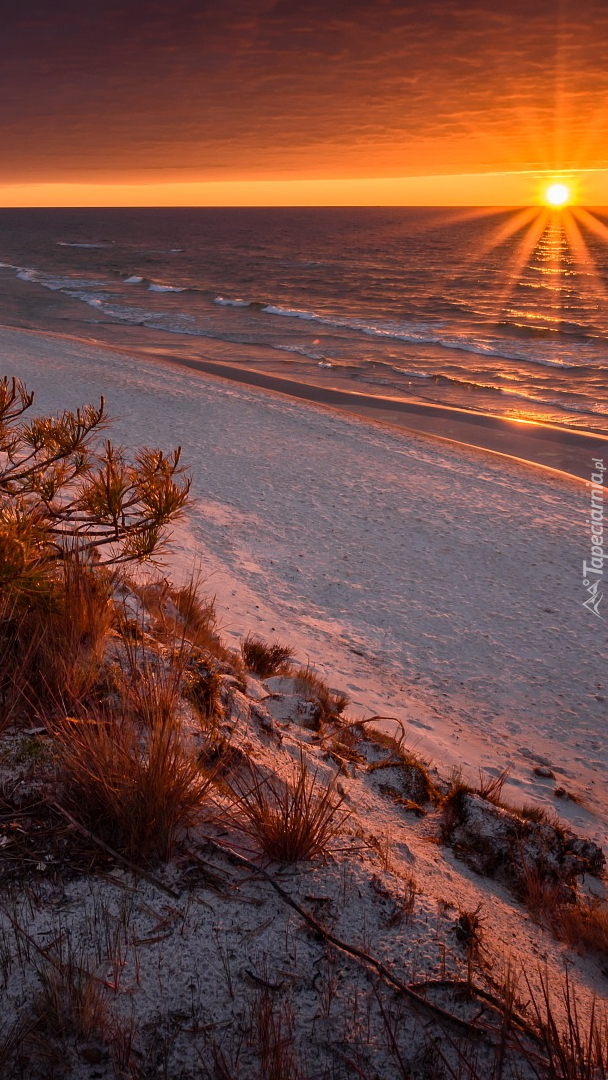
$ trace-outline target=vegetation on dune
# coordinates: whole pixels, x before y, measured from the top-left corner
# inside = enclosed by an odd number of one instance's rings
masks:
[[[140,584],[127,577],[126,566],[157,558],[169,527],[186,505],[189,483],[178,452],[143,449],[129,462],[124,450],[98,438],[109,422],[104,405],[26,421],[34,397],[17,379],[0,381],[0,732],[4,731],[2,765],[16,769],[0,787],[1,883],[19,886],[0,898],[0,989],[7,990],[13,967],[21,969],[30,997],[8,993],[16,1020],[0,1026],[0,1075],[35,1080],[69,1066],[71,1076],[98,1064],[121,1077],[171,1075],[172,1060],[198,1040],[199,1067],[178,1074],[239,1080],[371,1077],[454,1080],[608,1080],[608,1027],[599,1007],[579,1008],[569,973],[554,990],[544,969],[522,977],[523,1005],[510,968],[502,981],[492,963],[488,908],[463,908],[446,938],[433,931],[443,961],[408,979],[389,948],[393,930],[415,951],[426,886],[397,865],[395,822],[414,829],[412,814],[426,819],[424,839],[448,845],[484,878],[501,877],[541,923],[565,943],[605,960],[608,953],[608,904],[576,890],[578,877],[602,872],[603,854],[535,806],[515,809],[501,801],[506,772],[469,787],[456,775],[450,786],[403,744],[405,740],[365,726],[390,717],[345,720],[348,699],[309,667],[294,666],[292,649],[249,634],[235,657],[218,635],[214,601],[202,596],[196,575],[181,589],[164,580]],[[229,902],[270,917],[244,932],[231,910],[224,940],[234,933],[239,962],[220,943],[212,993],[225,999],[227,1022],[199,1014],[191,984],[192,1012],[158,1013],[159,1029],[114,1005],[126,967],[136,1007],[147,950],[190,933],[194,911],[201,935],[219,931]],[[63,888],[70,875],[97,886],[104,881],[125,893],[114,912],[96,899],[79,935],[48,903],[40,879]],[[263,678],[287,676],[283,697],[297,706],[275,723],[269,703],[243,696],[245,668]],[[248,944],[279,918],[284,907],[298,923],[285,922],[285,955]],[[381,837],[360,827],[377,794],[385,800],[387,831]],[[296,944],[313,941],[315,976],[299,973]],[[159,911],[137,894],[141,878],[172,901]],[[360,928],[336,926],[352,899]],[[116,875],[116,866],[134,871],[133,885]],[[382,927],[382,959],[371,927]],[[446,974],[446,954],[459,954]],[[32,786],[21,790],[20,768]],[[33,924],[42,909],[49,922]]]
[[[54,417],[25,418],[35,398],[19,380],[4,378],[0,382],[0,649],[4,661],[0,675],[0,725],[6,725],[25,705],[37,709],[45,699],[70,710],[95,684],[107,634],[115,615],[112,597],[119,565],[155,559],[162,547],[168,525],[180,514],[187,500],[190,482],[181,466],[179,447],[168,455],[157,449],[142,448],[130,463],[122,449],[98,438],[109,424],[104,402]]]
[[[242,643],[241,651],[245,667],[263,680],[273,676],[289,674],[291,661],[293,657],[293,649],[276,643],[268,644],[260,636],[248,634]]]
[[[274,776],[263,778],[252,764],[246,770],[246,774],[231,784],[231,791],[237,813],[237,827],[250,836],[268,857],[276,861],[288,863],[314,859],[327,854],[333,841],[340,831],[347,812],[341,809],[344,798],[337,792],[335,775],[329,782],[322,782],[314,773],[310,774],[306,761],[302,755],[293,770],[291,781],[287,783]]]
[[[94,558],[108,565],[151,558],[158,553],[166,527],[186,505],[190,484],[180,464],[180,447],[167,454],[158,449],[141,448],[130,463],[123,449],[106,440],[100,447],[96,441],[109,422],[103,397],[98,408],[91,405],[53,417],[35,417],[28,422],[23,418],[34,402],[34,395],[19,380],[4,378],[0,383],[0,549],[3,555],[3,580],[27,596],[35,592],[48,567],[76,551],[81,559]]]

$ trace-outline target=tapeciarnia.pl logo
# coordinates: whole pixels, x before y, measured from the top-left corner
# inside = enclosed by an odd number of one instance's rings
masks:
[[[590,516],[585,523],[590,526],[589,536],[591,543],[591,562],[583,561],[583,583],[589,595],[583,603],[584,607],[601,619],[599,608],[603,595],[602,589],[603,585],[604,562],[608,557],[604,551],[604,474],[606,467],[602,459],[592,459],[593,469],[590,482],[586,485],[591,488],[590,495],[591,499]]]

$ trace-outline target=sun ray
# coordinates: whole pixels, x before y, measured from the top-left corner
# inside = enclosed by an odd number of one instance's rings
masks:
[[[604,302],[606,298],[606,289],[599,275],[595,259],[589,249],[582,233],[573,214],[569,211],[564,217],[563,223],[569,247],[579,271],[588,275],[591,279],[594,289]]]
[[[540,209],[534,208],[534,216],[525,235],[520,241],[507,270],[505,285],[498,298],[498,310],[502,311],[511,297],[521,275],[523,268],[529,264],[531,255],[535,251],[540,239],[550,220],[550,212],[546,209]]]
[[[485,242],[476,244],[475,251],[471,253],[467,261],[467,265],[472,268],[479,264],[482,259],[490,252],[530,224],[539,212],[539,207],[528,207],[522,210],[508,212],[508,219],[498,223]],[[456,212],[450,220],[454,223],[476,220],[483,217],[497,216],[497,208],[479,207],[481,208],[463,208],[463,212]],[[441,280],[441,290],[448,295],[455,276],[447,272]],[[505,211],[498,211],[502,220]]]
[[[489,251],[499,246],[516,233],[524,228],[531,223],[538,213],[537,207],[529,207],[516,213],[505,222],[502,227],[497,228],[496,232],[483,244],[479,248],[481,255],[484,255]]]
[[[594,215],[587,210],[581,207],[574,207],[573,212],[580,224],[585,226],[590,231],[606,242],[608,242],[608,228]]]

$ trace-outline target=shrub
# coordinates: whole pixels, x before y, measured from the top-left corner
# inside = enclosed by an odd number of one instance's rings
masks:
[[[121,679],[122,707],[114,713],[89,713],[83,720],[66,720],[58,732],[60,768],[66,804],[79,821],[108,844],[136,859],[153,857],[168,858],[178,834],[194,821],[199,814],[213,777],[202,772],[194,755],[186,745],[177,712],[183,669],[183,658],[178,654],[167,664],[154,666],[133,648]]]
[[[56,417],[23,418],[35,398],[19,380],[0,379],[0,654],[4,659],[0,681],[0,726],[5,726],[25,705],[44,712],[44,701],[68,710],[93,688],[114,612],[110,600],[114,581],[104,567],[155,557],[164,541],[167,525],[181,512],[188,497],[189,481],[183,477],[179,448],[166,456],[161,450],[142,448],[130,464],[123,451],[107,441],[100,447],[95,442],[108,423],[104,402]]]
[[[94,441],[109,423],[103,398],[98,409],[92,405],[54,417],[36,417],[28,424],[22,419],[35,398],[19,380],[0,380],[0,551],[4,551],[3,572],[15,589],[29,589],[46,565],[64,557],[70,549],[108,564],[153,557],[162,542],[165,528],[183,508],[190,488],[180,465],[180,447],[166,455],[158,449],[143,448],[137,452],[133,463],[128,462],[122,449],[107,441],[96,450]]]
[[[247,635],[241,646],[242,657],[246,668],[263,679],[278,675],[287,675],[290,670],[290,663],[293,657],[293,650],[287,646],[266,643],[261,637],[253,635]]]
[[[238,815],[237,826],[253,838],[269,858],[281,862],[293,862],[313,859],[325,854],[341,828],[346,812],[340,810],[344,798],[336,793],[337,777],[333,777],[329,783],[320,783],[315,772],[311,775],[304,759],[301,755],[290,781],[286,783],[276,777],[262,778],[252,765],[248,765],[248,779],[232,784],[232,795]]]

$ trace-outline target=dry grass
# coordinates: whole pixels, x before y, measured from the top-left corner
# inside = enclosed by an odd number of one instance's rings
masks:
[[[99,716],[66,726],[58,732],[60,768],[64,791],[63,801],[78,821],[108,844],[136,860],[155,856],[165,859],[170,857],[177,836],[198,817],[211,781],[209,776],[202,773],[194,757],[185,749],[180,726],[175,719],[161,716],[145,730],[128,719],[120,720]]]
[[[241,652],[244,664],[247,670],[252,672],[262,679],[266,679],[273,676],[289,674],[291,662],[293,658],[293,649],[276,643],[270,644],[264,641],[261,637],[249,634],[242,643]]]
[[[211,783],[211,774],[202,772],[194,755],[187,746],[177,712],[184,670],[182,654],[178,652],[166,662],[153,665],[134,645],[126,651],[127,662],[122,685],[122,708],[115,712],[90,712],[82,719],[64,722],[57,734],[65,802],[75,818],[107,843],[134,858],[169,857],[176,838],[198,815]]]
[[[262,778],[251,763],[246,771],[245,779],[232,783],[231,788],[235,811],[237,827],[250,836],[266,855],[273,860],[289,863],[314,859],[327,854],[332,842],[338,834],[347,815],[341,808],[344,799],[336,792],[336,776],[327,783],[318,780],[316,772],[311,774],[302,755],[293,772],[291,781],[286,783],[276,777]]]
[[[604,959],[608,959],[608,903],[599,899],[584,899],[575,904],[566,905],[562,904],[558,908],[555,921],[557,932],[571,947],[599,953]]]
[[[182,640],[210,655],[232,671],[239,671],[239,658],[225,647],[218,632],[214,599],[202,596],[200,576],[193,574],[184,586],[176,587],[165,579],[143,585],[130,584],[152,619],[154,636],[167,641]]]
[[[35,1008],[38,1023],[56,1037],[71,1035],[86,1041],[107,1035],[109,1030],[109,1020],[107,999],[102,983],[89,972],[84,965],[76,962],[70,954],[62,964],[48,965],[38,972],[41,989]]]
[[[338,721],[350,702],[349,696],[344,693],[331,690],[326,682],[308,666],[294,671],[295,693],[317,705],[319,712],[317,724],[320,730],[325,724]]]
[[[268,990],[263,990],[252,1005],[249,1024],[251,1045],[259,1059],[260,1075],[265,1080],[305,1080],[295,1047],[295,1020],[293,1010],[288,1001],[274,1002]]]
[[[527,870],[525,878],[524,902],[538,920],[553,931],[555,935],[574,949],[597,954],[604,960],[608,959],[608,902],[599,898],[577,897],[573,890],[565,890],[563,884],[556,884],[542,879],[538,872]]]
[[[559,1017],[547,972],[540,972],[541,992],[539,997],[532,989],[529,980],[525,977],[530,996],[531,1010],[546,1061],[543,1068],[535,1074],[545,1080],[608,1080],[608,1017],[604,1014],[600,1014],[595,999],[590,1010],[583,1018],[571,985],[569,975],[566,968],[558,1003],[564,1020]]]
[[[114,683],[119,696],[121,713],[149,728],[161,720],[173,717],[178,710],[186,680],[186,671],[190,658],[190,651],[185,643],[179,642],[176,647],[164,655],[143,646],[129,638],[122,638],[122,655],[119,665],[114,670]]]
[[[224,710],[221,699],[222,681],[217,671],[204,662],[192,657],[188,663],[183,686],[183,695],[194,707],[204,730],[214,729],[224,716]]]
[[[426,803],[438,804],[442,796],[431,775],[428,764],[403,746],[404,736],[399,737],[374,729],[365,733],[365,740],[389,751],[387,756],[368,765],[367,771],[372,773],[388,769],[398,770],[400,787],[396,788],[391,784],[380,784],[380,790],[408,809],[423,814],[422,806]]]
[[[115,577],[107,571],[82,564],[77,557],[70,557],[56,566],[52,577],[47,578],[46,589],[25,607],[17,602],[10,590],[4,591],[0,602],[0,646],[4,660],[0,692],[0,723],[4,726],[33,709],[44,720],[56,709],[71,710],[92,692],[99,677],[108,636],[116,617],[112,596]]]
[[[475,789],[471,789],[481,796],[485,800],[493,803],[498,806],[502,806],[501,799],[502,791],[505,783],[509,775],[510,768],[506,767],[496,776],[485,776],[480,769],[479,776],[480,781],[479,786]]]

